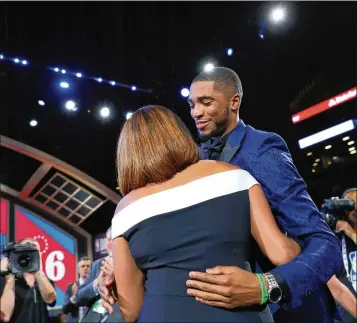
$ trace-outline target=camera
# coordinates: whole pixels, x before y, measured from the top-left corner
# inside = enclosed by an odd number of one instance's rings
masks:
[[[336,225],[339,220],[346,220],[346,212],[354,210],[355,206],[354,200],[348,199],[330,198],[332,199],[326,199],[324,200],[321,208],[321,212],[326,222],[332,230],[336,230]]]
[[[3,253],[9,260],[9,270],[12,274],[16,274],[28,272],[35,272],[39,270],[40,266],[40,255],[38,250],[35,244],[29,243],[19,244],[13,243],[9,243],[4,247]]]

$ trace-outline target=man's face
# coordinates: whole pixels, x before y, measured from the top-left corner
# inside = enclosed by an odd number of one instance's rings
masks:
[[[234,109],[237,111],[239,103],[232,101],[232,98],[227,98],[227,95],[223,92],[214,89],[214,81],[199,81],[191,84],[190,91],[190,95],[188,100],[191,110],[191,115],[194,120],[201,139],[206,140],[214,136],[220,136],[233,129],[237,122],[237,114],[232,113]],[[237,101],[237,96],[234,97]]]
[[[351,192],[347,194],[346,194],[345,198],[347,198],[353,200],[355,203],[355,210],[351,211],[348,216],[349,220],[355,224],[356,226],[357,218],[357,192]]]
[[[110,255],[112,252],[112,241],[111,232],[109,235],[108,233],[106,237],[107,241],[107,250]]]
[[[85,279],[88,275],[89,270],[91,265],[91,261],[89,260],[81,260],[79,264],[79,277],[83,279]]]

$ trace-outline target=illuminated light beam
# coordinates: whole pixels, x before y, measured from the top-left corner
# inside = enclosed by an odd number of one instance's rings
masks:
[[[317,104],[311,107],[297,113],[292,116],[292,122],[295,124],[312,117],[325,111],[344,103],[357,97],[357,87],[354,87],[346,91],[328,99]]]
[[[302,149],[303,149],[331,138],[335,137],[344,133],[352,130],[356,128],[356,123],[352,120],[348,120],[350,121],[347,121],[329,128],[314,134],[299,140],[298,142],[301,150]]]

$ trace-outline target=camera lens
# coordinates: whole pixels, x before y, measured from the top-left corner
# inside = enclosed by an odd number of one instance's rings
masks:
[[[19,255],[18,261],[18,265],[22,268],[24,268],[29,267],[29,266],[31,262],[31,256],[30,258],[29,254],[24,254],[20,256]]]

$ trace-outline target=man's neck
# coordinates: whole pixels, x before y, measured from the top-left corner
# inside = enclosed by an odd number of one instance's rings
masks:
[[[228,134],[238,125],[239,121],[239,119],[227,127],[223,134],[218,137],[222,138],[224,137]]]

